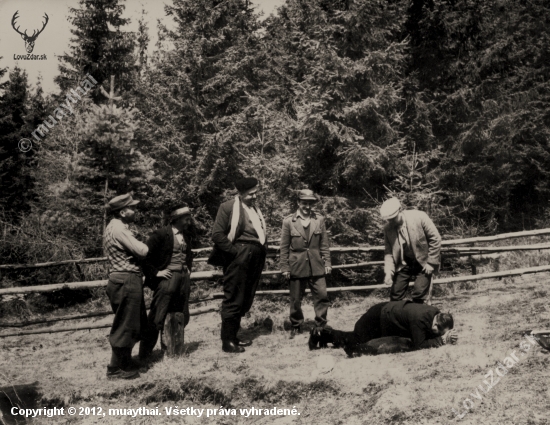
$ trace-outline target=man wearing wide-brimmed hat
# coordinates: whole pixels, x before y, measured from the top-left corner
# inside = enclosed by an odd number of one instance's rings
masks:
[[[316,328],[312,331],[319,333],[325,326],[327,322],[327,313],[330,303],[327,293],[325,275],[332,272],[328,238],[324,217],[314,212],[311,208],[318,200],[313,191],[305,189],[298,192],[298,208],[296,212],[283,220],[280,249],[280,266],[283,276],[290,282],[290,319],[292,327],[290,338],[294,338],[297,333],[302,333],[301,327],[304,321],[304,317],[301,307],[302,297],[308,284],[312,294],[315,314]]]
[[[209,260],[210,264],[223,267],[224,277],[224,298],[221,309],[222,324],[221,328],[222,350],[231,353],[240,353],[245,351],[243,347],[253,344],[248,340],[242,340],[237,337],[241,319],[251,308],[265,262],[266,254],[266,226],[261,212],[256,205],[256,199],[258,191],[258,180],[252,176],[235,181],[235,186],[239,193],[235,198],[224,203],[219,207],[212,233],[212,239],[215,245]]]
[[[133,346],[141,339],[147,324],[146,310],[144,302],[142,273],[140,263],[146,256],[149,248],[135,238],[128,225],[135,221],[135,206],[139,201],[133,200],[131,194],[126,194],[115,197],[108,204],[106,208],[115,215],[106,228],[103,238],[104,250],[109,262],[109,278],[107,288],[107,293],[115,316],[109,339],[112,349],[111,361],[107,369],[107,378],[112,379],[132,379],[139,376],[139,371],[132,370],[131,354]]]
[[[386,284],[391,285],[390,300],[395,301],[404,299],[411,281],[415,281],[411,297],[414,302],[423,303],[429,296],[430,287],[433,273],[438,271],[440,261],[441,237],[436,227],[426,213],[418,210],[403,210],[398,198],[390,198],[383,203],[380,210],[381,217],[387,222],[384,227],[385,245],[385,263],[384,267]]]
[[[158,340],[159,332],[162,332],[167,314],[173,312],[180,312],[184,314],[184,327],[189,323],[190,271],[192,263],[191,240],[189,232],[192,222],[192,211],[186,206],[181,205],[172,209],[169,216],[170,224],[153,232],[147,241],[149,252],[144,265],[144,272],[146,276],[145,285],[154,291],[148,318],[148,326],[145,338],[140,345],[140,360],[145,361],[152,352]],[[165,348],[163,342],[161,336],[161,347]]]

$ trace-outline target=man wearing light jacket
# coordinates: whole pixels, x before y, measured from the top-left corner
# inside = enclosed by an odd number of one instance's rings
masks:
[[[440,263],[441,237],[433,222],[424,212],[416,210],[402,210],[401,204],[397,198],[390,198],[382,204],[380,211],[381,217],[387,222],[384,227],[385,253],[384,261],[385,283],[391,285],[390,300],[395,301],[404,299],[410,282],[415,281],[411,297],[414,302],[423,303],[428,297],[433,273],[438,271]]]
[[[258,191],[258,180],[252,176],[235,181],[235,186],[239,193],[235,198],[224,203],[219,207],[212,232],[212,239],[214,243],[213,251],[208,261],[212,265],[223,267],[224,298],[221,308],[222,323],[221,328],[222,350],[231,353],[240,353],[245,351],[243,347],[251,345],[251,341],[240,340],[237,336],[241,319],[251,308],[265,262],[267,237],[265,221],[261,212],[256,205],[256,199]]]
[[[290,285],[290,319],[292,326],[290,338],[294,338],[297,333],[302,333],[301,325],[304,321],[301,303],[307,284],[312,292],[317,332],[324,328],[327,322],[327,311],[330,305],[327,293],[325,275],[332,272],[328,238],[326,230],[324,217],[313,212],[312,207],[317,202],[317,198],[311,190],[301,190],[298,194],[298,211],[284,219],[282,227],[280,250],[280,269]]]

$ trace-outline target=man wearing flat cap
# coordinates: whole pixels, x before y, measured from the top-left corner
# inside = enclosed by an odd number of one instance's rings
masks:
[[[115,315],[109,338],[112,349],[111,361],[107,369],[107,378],[112,379],[132,379],[138,377],[139,373],[132,364],[131,357],[132,348],[142,337],[147,325],[146,309],[144,303],[142,273],[140,263],[146,256],[148,252],[148,247],[136,239],[127,225],[135,221],[135,206],[139,201],[133,200],[131,195],[125,194],[116,197],[110,201],[107,207],[115,216],[106,227],[103,239],[104,251],[108,258],[109,270],[109,278],[106,292],[109,298],[113,312]]]
[[[266,254],[266,226],[261,212],[256,205],[256,200],[258,189],[258,179],[251,177],[236,180],[235,186],[239,193],[235,198],[224,203],[219,207],[213,228],[212,237],[214,244],[213,251],[209,259],[209,264],[223,267],[224,277],[224,299],[222,303],[221,312],[222,321],[221,328],[222,350],[231,353],[240,353],[245,351],[243,347],[251,345],[251,341],[240,340],[237,336],[241,319],[251,308],[265,262]]]
[[[433,222],[424,212],[416,210],[403,210],[398,198],[390,198],[383,203],[380,210],[381,217],[387,222],[384,227],[385,245],[385,256],[384,261],[385,283],[391,286],[390,301],[404,300],[410,281],[415,281],[411,296],[413,302],[422,303],[428,298],[433,273],[438,271],[440,263],[441,237]]]
[[[189,230],[192,223],[192,212],[187,206],[177,206],[170,211],[170,224],[153,232],[146,243],[149,249],[149,253],[144,264],[144,271],[146,278],[145,285],[154,291],[148,318],[148,325],[145,338],[140,345],[140,360],[145,361],[151,354],[157,342],[159,334],[163,331],[165,319],[168,313],[179,312],[184,313],[184,327],[189,323],[190,272],[192,263],[191,243]],[[161,336],[161,347],[165,349],[163,342]]]
[[[330,303],[327,293],[325,275],[332,272],[328,236],[326,230],[324,217],[312,211],[313,205],[318,201],[313,191],[307,189],[298,191],[298,208],[296,212],[283,220],[280,249],[280,269],[290,285],[290,319],[292,327],[290,338],[294,338],[297,333],[302,333],[301,327],[304,321],[304,317],[301,307],[302,298],[307,284],[311,290],[314,306],[316,327],[313,331],[319,333],[325,326],[327,322],[327,313]]]

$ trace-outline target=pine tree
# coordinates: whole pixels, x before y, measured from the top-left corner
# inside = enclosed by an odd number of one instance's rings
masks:
[[[20,140],[31,136],[25,131],[26,123],[25,118],[28,112],[29,86],[26,72],[16,66],[9,74],[9,79],[3,87],[3,92],[0,98],[0,207],[11,220],[15,221],[18,216],[29,210],[29,204],[33,196],[33,181],[31,177],[30,168],[35,151],[29,146],[23,143],[20,150]]]
[[[124,92],[128,91],[133,85],[137,70],[137,64],[133,53],[135,46],[135,34],[121,30],[131,20],[122,18],[122,13],[126,7],[120,3],[124,0],[79,0],[80,8],[70,8],[71,16],[68,20],[76,27],[70,31],[75,36],[71,40],[70,52],[60,56],[59,75],[54,79],[63,92],[75,87],[84,79],[87,74],[91,74],[98,83],[98,87],[113,74],[116,78],[117,86]],[[103,99],[97,90],[92,93],[95,104]]]

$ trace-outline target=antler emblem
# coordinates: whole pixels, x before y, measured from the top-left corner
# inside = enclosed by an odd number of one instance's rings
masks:
[[[36,40],[39,34],[43,31],[47,24],[49,19],[48,15],[45,13],[44,17],[45,19],[42,29],[38,30],[34,30],[32,35],[30,37],[27,33],[27,30],[23,33],[19,31],[19,25],[16,29],[16,22],[15,22],[18,17],[18,11],[16,11],[12,18],[12,26],[17,33],[19,33],[25,42],[25,48],[28,54],[33,52],[34,46]]]

